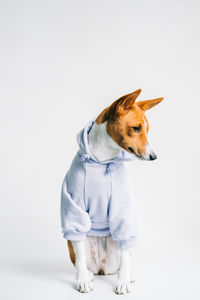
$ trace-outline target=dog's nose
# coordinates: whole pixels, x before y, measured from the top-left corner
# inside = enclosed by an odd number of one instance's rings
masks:
[[[154,160],[158,157],[157,156],[153,151],[149,156],[149,160]]]

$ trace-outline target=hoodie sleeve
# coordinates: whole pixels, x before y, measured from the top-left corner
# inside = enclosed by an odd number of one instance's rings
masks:
[[[61,222],[63,237],[68,240],[76,241],[83,240],[87,231],[89,231],[91,226],[91,222],[88,214],[85,210],[84,199],[84,177],[85,177],[83,164],[80,161],[78,154],[74,159],[70,168],[67,174],[64,179],[62,186],[61,195]]]

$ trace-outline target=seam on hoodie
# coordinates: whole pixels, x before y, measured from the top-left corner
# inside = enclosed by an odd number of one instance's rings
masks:
[[[83,163],[84,169],[84,185],[83,189],[84,187],[84,193],[83,191],[84,197],[85,210],[87,213],[88,208],[86,204],[86,163]]]
[[[113,180],[112,176],[112,172],[110,172],[109,176],[110,174],[110,195],[108,207],[109,211],[108,216],[108,223],[109,229],[110,231],[110,226],[109,221],[110,217],[109,219],[110,211],[110,206],[112,198],[112,180]],[[112,236],[112,233],[111,234]]]

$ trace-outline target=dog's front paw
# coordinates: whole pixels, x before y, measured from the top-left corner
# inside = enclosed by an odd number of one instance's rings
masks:
[[[120,280],[118,281],[115,289],[115,293],[118,294],[123,294],[130,293],[131,291],[131,286],[130,279],[126,279],[128,280]]]
[[[79,292],[83,293],[87,293],[93,290],[93,287],[92,282],[94,278],[94,277],[93,273],[87,270],[88,271],[83,272],[78,274],[78,281],[77,288]]]
[[[118,294],[123,294],[130,293],[131,291],[132,283],[136,282],[135,281],[135,279],[132,273],[128,274],[119,274],[118,281],[115,288],[115,293]]]

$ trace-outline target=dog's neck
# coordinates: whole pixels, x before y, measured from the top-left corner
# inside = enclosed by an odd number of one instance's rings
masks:
[[[92,155],[100,162],[112,159],[114,158],[120,153],[121,149],[119,145],[109,136],[107,132],[106,127],[107,122],[101,123],[103,124],[97,124],[95,121],[89,133],[88,144],[89,142],[89,149]]]

